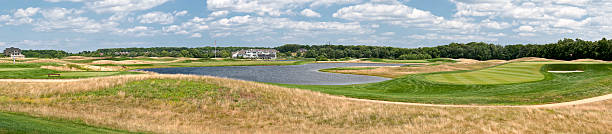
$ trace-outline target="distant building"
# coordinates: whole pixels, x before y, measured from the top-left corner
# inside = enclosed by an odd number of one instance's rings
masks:
[[[8,56],[16,58],[26,58],[24,57],[26,56],[22,55],[21,51],[22,53],[21,49],[12,47],[8,48],[7,47],[4,51],[4,55],[8,57]]]
[[[247,50],[242,50],[235,52],[232,53],[232,58],[241,58],[258,59],[276,59],[277,57],[277,53],[280,52],[274,49],[249,49]]]

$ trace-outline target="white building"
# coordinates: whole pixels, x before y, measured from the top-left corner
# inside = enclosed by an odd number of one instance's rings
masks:
[[[274,49],[250,49],[246,50],[242,50],[235,52],[232,53],[232,58],[240,58],[259,59],[276,59],[278,51]]]

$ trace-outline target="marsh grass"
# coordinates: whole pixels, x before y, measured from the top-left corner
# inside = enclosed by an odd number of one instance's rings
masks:
[[[39,117],[50,117],[82,122],[88,125],[139,132],[172,133],[612,133],[609,127],[612,123],[611,100],[578,106],[554,108],[456,108],[411,106],[352,101],[310,91],[286,88],[259,83],[219,78],[183,75],[140,75],[136,76],[115,76],[103,78],[93,78],[76,82],[54,83],[0,83],[13,85],[0,88],[0,106],[1,111],[25,113]],[[170,92],[180,92],[175,95]]]

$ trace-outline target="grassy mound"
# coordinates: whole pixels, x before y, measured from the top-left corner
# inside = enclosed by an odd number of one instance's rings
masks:
[[[426,80],[437,82],[453,84],[466,84],[464,85],[473,84],[507,84],[529,82],[541,80],[546,77],[540,72],[543,64],[530,64],[512,63],[481,70],[464,72],[452,73],[443,73],[424,76]]]
[[[458,132],[467,133],[610,133],[608,121],[612,119],[612,113],[607,112],[612,101],[608,101],[581,106],[549,109],[495,108],[456,108],[409,106],[350,101],[345,99],[331,97],[327,95],[309,91],[286,88],[258,83],[217,78],[177,75],[144,75],[140,76],[118,76],[89,79],[77,82],[55,83],[29,83],[25,84],[5,83],[0,84],[10,84],[10,89],[0,88],[0,111],[26,113],[42,117],[60,118],[70,122],[81,122],[89,126],[126,130],[133,132],[174,133],[454,133]],[[52,122],[39,127],[55,126],[59,132],[70,132],[71,126],[62,125],[63,122]],[[27,126],[26,122],[13,122],[0,118],[0,122],[4,121],[18,125]],[[9,127],[1,131],[12,133],[15,127]]]
[[[392,101],[424,103],[443,104],[472,104],[507,105],[538,104],[562,102],[577,100],[612,93],[612,71],[608,68],[612,67],[612,64],[593,64],[583,65],[585,69],[585,73],[563,74],[544,73],[536,75],[532,72],[539,72],[537,67],[542,65],[511,65],[507,67],[501,66],[500,69],[491,68],[494,70],[486,69],[481,71],[469,72],[460,71],[456,72],[444,73],[421,74],[411,75],[387,81],[376,83],[357,85],[342,85],[338,86],[322,85],[296,85],[278,84],[287,87],[306,89],[331,94],[357,98]],[[525,83],[472,85],[450,84],[429,81],[427,77],[457,73],[467,76],[474,73],[488,74],[491,72],[502,72],[503,74],[514,73],[522,73],[526,75],[532,74],[536,76],[543,75],[543,80]],[[515,76],[508,75],[502,76],[497,75],[496,79],[503,79],[503,77],[509,77],[515,79],[520,79]],[[526,69],[531,71],[518,70],[518,68]],[[556,66],[554,65],[543,65],[546,66]]]
[[[0,132],[14,133],[21,128],[32,126],[39,128],[52,128],[54,132],[73,132],[74,128],[86,130],[78,125],[68,125],[83,123],[90,126],[123,130],[135,132],[172,133],[344,133],[455,133],[459,131],[463,133],[611,133],[608,128],[612,113],[607,112],[612,101],[608,101],[580,106],[564,108],[546,109],[500,108],[451,108],[393,105],[351,101],[309,91],[291,89],[257,83],[216,78],[176,75],[148,75],[146,76],[116,76],[105,78],[97,78],[78,82],[56,83],[34,83],[10,85],[15,91],[0,88],[0,110],[37,115],[36,119],[51,117],[63,119],[62,123],[44,121],[42,125],[32,125],[20,118],[10,119],[0,117],[0,122],[10,122],[12,126],[4,127]],[[41,87],[36,89],[29,89],[29,87]],[[109,133],[104,130],[99,133]]]

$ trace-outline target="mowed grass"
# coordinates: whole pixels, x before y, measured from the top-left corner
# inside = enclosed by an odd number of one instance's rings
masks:
[[[425,79],[431,81],[452,84],[462,84],[466,85],[471,84],[507,84],[529,82],[541,80],[545,79],[545,76],[541,73],[541,69],[544,64],[533,64],[515,63],[507,64],[485,69],[480,70],[463,72],[453,73],[442,73],[430,75],[425,76]]]
[[[365,99],[406,102],[438,104],[470,104],[493,105],[513,105],[540,104],[564,102],[598,96],[612,93],[612,71],[608,68],[612,67],[612,64],[584,64],[585,73],[554,74],[542,72],[544,79],[530,82],[506,84],[451,84],[431,81],[426,78],[430,75],[434,75],[450,73],[465,73],[465,71],[447,72],[424,74],[417,74],[409,75],[391,80],[377,83],[354,85],[301,85],[277,84],[285,87],[305,89],[336,95]],[[521,68],[534,70],[542,64],[534,66],[521,65]],[[546,66],[558,66],[556,65],[543,65]],[[520,68],[518,66],[510,69]]]
[[[17,71],[32,70],[37,68],[0,68],[0,71]]]
[[[54,70],[39,68],[42,66],[61,66],[56,63],[30,63],[8,64],[0,64],[0,79],[67,79],[84,78],[104,76],[118,75],[137,74],[142,74],[138,72],[117,71],[111,72],[99,72],[89,71],[81,72],[59,71]],[[49,77],[48,74],[60,74],[60,77]]]
[[[62,76],[67,77],[86,77],[103,76],[109,76],[118,74],[121,72],[65,72],[63,73],[58,73]]]
[[[41,118],[34,117],[26,115],[7,113],[0,112],[0,133],[33,133],[56,134],[76,133],[81,134],[96,134],[100,133],[109,134],[118,134],[129,133],[129,132],[89,126],[81,123],[76,123],[71,121],[61,120],[57,120]]]

